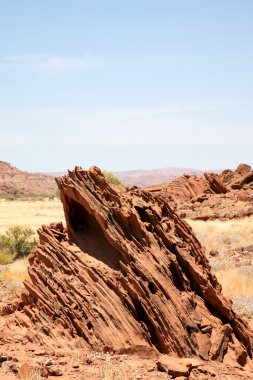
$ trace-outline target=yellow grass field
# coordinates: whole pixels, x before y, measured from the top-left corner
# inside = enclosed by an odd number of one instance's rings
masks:
[[[236,268],[231,261],[231,257],[233,250],[243,247],[248,247],[253,245],[253,216],[244,218],[225,221],[202,221],[188,220],[188,222],[206,250],[209,251],[214,250],[219,252],[218,256],[210,260],[211,264],[220,283],[221,283],[224,295],[233,300],[234,309],[252,318],[251,322],[253,327],[253,271],[252,260],[250,265],[240,264],[240,260]],[[243,253],[240,253],[242,260],[243,258]]]
[[[5,232],[9,227],[15,226],[30,227],[35,231],[43,224],[48,224],[52,222],[57,222],[61,221],[64,222],[65,220],[61,201],[57,199],[49,200],[47,198],[44,200],[35,200],[31,201],[25,200],[16,200],[12,201],[0,200],[0,233]]]
[[[205,246],[207,250],[217,250],[220,252],[225,252],[229,250],[253,244],[253,216],[225,221],[221,221],[217,220],[213,221],[209,221],[187,220],[190,225],[200,241]]]
[[[61,221],[65,223],[64,215],[61,201],[57,199],[51,200],[45,198],[45,200],[15,200],[11,201],[3,200],[0,201],[0,234],[5,232],[9,228],[14,226],[29,227],[33,229],[36,236],[36,230],[43,224],[47,225],[53,222],[57,222]],[[27,259],[21,259],[12,263],[12,264],[0,266],[0,279],[10,281],[17,281],[22,280],[27,277]]]
[[[28,268],[28,262],[27,258],[23,258],[15,261],[11,264],[7,265],[0,265],[0,280],[11,281],[21,281],[28,277],[27,266]]]

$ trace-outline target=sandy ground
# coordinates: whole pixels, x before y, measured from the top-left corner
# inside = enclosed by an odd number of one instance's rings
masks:
[[[48,224],[54,222],[65,221],[61,201],[56,199],[52,200],[45,198],[45,200],[38,200],[32,201],[24,200],[6,201],[4,200],[0,201],[0,233],[4,232],[10,227],[15,226],[30,227],[36,231],[42,224]]]

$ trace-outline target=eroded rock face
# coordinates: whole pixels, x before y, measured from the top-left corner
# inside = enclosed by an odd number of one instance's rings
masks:
[[[146,188],[149,191],[153,194],[161,196],[170,202],[181,216],[191,219],[200,219],[204,220],[213,219],[230,219],[253,215],[253,171],[249,165],[244,164],[240,164],[235,171],[230,170],[226,170],[219,174],[210,173],[206,173],[201,177],[184,175],[168,183]]]
[[[198,357],[205,360],[228,361],[239,366],[248,365],[252,356],[253,334],[242,318],[233,312],[231,302],[223,297],[220,286],[211,270],[202,248],[188,224],[181,220],[164,199],[148,192],[137,189],[128,191],[112,187],[105,179],[98,168],[94,167],[87,171],[77,167],[66,176],[57,179],[67,223],[67,232],[60,223],[39,229],[40,244],[31,256],[29,271],[30,279],[24,282],[26,290],[23,294],[20,309],[16,316],[21,322],[30,323],[50,338],[60,337],[69,340],[79,337],[82,346],[98,351],[129,352],[154,352],[180,357]]]

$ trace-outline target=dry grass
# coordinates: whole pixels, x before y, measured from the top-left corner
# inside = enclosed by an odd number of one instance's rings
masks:
[[[16,281],[23,280],[28,277],[27,269],[28,263],[26,258],[18,260],[15,261],[11,264],[5,265],[1,265],[0,268],[0,279],[8,281]]]
[[[44,200],[35,200],[31,201],[27,200],[18,200],[12,201],[0,200],[0,234],[5,232],[9,228],[14,226],[29,227],[35,231],[43,224],[47,224],[60,221],[65,222],[62,205],[59,199],[51,200],[46,199]],[[14,261],[11,265],[12,258],[2,250],[0,253],[0,262],[7,265],[0,265],[0,279],[8,281],[18,281],[27,278],[27,261],[26,259]]]
[[[44,199],[46,200],[24,201],[0,201],[0,233],[4,232],[9,228],[13,226],[29,227],[36,231],[42,224],[48,224],[54,222],[65,221],[63,211],[62,205],[60,200],[52,200]]]
[[[102,367],[101,370],[99,380],[134,380],[137,378],[133,375],[127,374],[123,372],[121,368],[117,365],[113,364],[109,359]]]
[[[0,265],[12,264],[11,263],[13,262],[14,258],[7,250],[0,249]]]
[[[219,281],[222,285],[224,295],[232,299],[233,303],[233,307],[235,311],[238,311],[249,317],[253,317],[253,269],[252,265],[247,267],[242,267],[222,270],[217,272],[216,274]]]
[[[246,297],[253,296],[253,267],[247,267],[252,269],[245,273],[244,274],[245,267],[240,267],[238,268],[226,269],[216,272],[216,275],[219,281],[222,285],[223,291],[224,294],[229,297],[240,296]]]
[[[234,310],[240,312],[249,317],[253,317],[253,266],[249,265],[236,267],[233,260],[233,250],[238,251],[243,247],[248,247],[253,245],[253,216],[236,220],[222,221],[217,220],[213,221],[199,221],[187,220],[191,226],[199,239],[208,251],[214,250],[219,252],[217,256],[210,259],[210,263],[222,287],[224,295],[232,300]],[[241,258],[243,258],[243,253],[241,253]],[[236,263],[240,265],[240,260]]]
[[[101,369],[101,371],[100,380],[122,380],[123,376],[121,375],[123,375],[119,368],[114,366],[111,362],[107,362]]]
[[[244,218],[226,221],[221,221],[217,220],[213,221],[204,221],[186,220],[191,226],[196,234],[198,238],[208,251],[212,250],[216,250],[220,252],[227,252],[225,251],[236,249],[236,248],[249,246],[253,244],[253,216]]]

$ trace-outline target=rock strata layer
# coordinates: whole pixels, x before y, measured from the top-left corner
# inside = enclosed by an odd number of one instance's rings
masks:
[[[163,198],[139,189],[125,190],[112,187],[105,179],[98,168],[94,167],[87,171],[77,166],[74,171],[70,171],[68,175],[57,179],[66,218],[67,232],[60,223],[39,229],[40,243],[29,260],[29,279],[24,282],[26,290],[22,295],[22,301],[15,316],[20,325],[33,326],[49,339],[79,339],[81,346],[97,351],[124,353],[146,353],[164,354],[179,358],[196,357],[202,360],[211,360],[248,368],[251,362],[253,343],[253,334],[244,320],[233,312],[231,302],[222,296],[220,285],[211,270],[202,248],[188,224],[182,221]]]
[[[249,165],[244,164],[240,164],[235,171],[230,170],[226,170],[219,174],[211,173],[206,173],[201,177],[186,175],[180,177],[167,183],[145,188],[152,193],[161,196],[170,202],[182,217],[193,219],[207,220],[214,219],[227,219],[240,218],[246,216],[253,215],[253,171]]]

